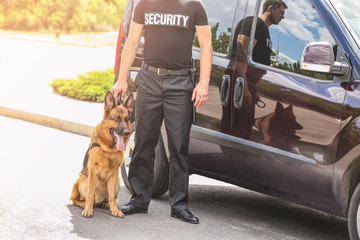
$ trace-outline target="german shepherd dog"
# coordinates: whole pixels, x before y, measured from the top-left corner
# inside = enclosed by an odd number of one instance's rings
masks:
[[[119,174],[119,168],[123,162],[124,158],[124,152],[125,146],[128,140],[131,129],[130,114],[133,110],[133,105],[134,99],[131,93],[123,105],[116,105],[114,97],[111,92],[107,92],[103,102],[105,102],[103,120],[94,129],[91,138],[91,142],[85,156],[83,164],[83,169],[73,187],[70,199],[74,205],[85,208],[82,213],[82,217],[93,217],[93,206],[110,209],[112,216],[119,217],[124,217],[123,213],[119,210],[116,204],[116,198],[120,189]]]
[[[284,109],[283,105],[278,101],[274,112],[259,118],[255,119],[255,127],[261,131],[263,135],[263,138],[260,143],[274,147],[284,150],[288,151],[292,150],[290,145],[292,141],[301,138],[295,135],[297,130],[304,129],[296,120],[292,105],[285,108]]]

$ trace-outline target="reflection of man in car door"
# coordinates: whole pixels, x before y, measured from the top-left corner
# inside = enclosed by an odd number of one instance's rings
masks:
[[[241,138],[249,139],[254,121],[255,106],[259,99],[255,87],[262,77],[267,71],[260,69],[248,65],[247,61],[248,47],[250,43],[250,37],[253,19],[253,15],[244,19],[239,22],[235,30],[234,38],[232,46],[232,51],[231,60],[227,70],[234,71],[234,77],[232,77],[231,87],[233,92],[234,82],[239,77],[245,78],[244,99],[241,109],[237,109],[229,105],[228,107],[223,107],[223,115],[221,121],[221,131]],[[281,0],[266,0],[263,5],[263,13],[257,20],[252,59],[256,62],[267,65],[270,65],[270,56],[272,52],[272,45],[269,32],[269,27],[273,24],[278,24],[284,18],[285,10],[288,6]],[[233,114],[231,114],[230,108],[232,107]],[[233,121],[231,121],[231,116],[232,115]],[[230,99],[233,99],[232,95]]]

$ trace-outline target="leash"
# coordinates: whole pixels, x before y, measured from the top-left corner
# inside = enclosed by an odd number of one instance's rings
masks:
[[[259,99],[256,103],[256,105],[260,108],[265,108],[266,105],[265,102]]]
[[[116,102],[117,105],[120,105],[124,103],[122,99],[121,100],[122,93],[120,92],[117,97]]]

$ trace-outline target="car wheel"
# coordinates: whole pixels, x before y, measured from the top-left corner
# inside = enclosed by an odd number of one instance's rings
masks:
[[[164,194],[168,191],[169,181],[169,165],[166,154],[163,141],[161,134],[160,133],[159,139],[157,145],[155,149],[154,174],[154,179],[152,191],[152,196],[153,198],[162,196]],[[130,134],[130,137],[126,146],[125,151],[124,162],[121,167],[121,173],[123,181],[126,187],[131,194],[133,193],[128,178],[128,173],[133,151],[135,144],[135,125],[133,122],[132,126],[132,130]]]
[[[359,240],[360,238],[360,184],[358,184],[351,198],[349,209],[348,218],[348,227],[349,235],[351,240]]]

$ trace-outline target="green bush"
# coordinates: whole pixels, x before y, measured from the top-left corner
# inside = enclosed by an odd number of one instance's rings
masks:
[[[113,67],[104,71],[95,71],[87,72],[83,75],[79,75],[77,79],[54,79],[50,84],[54,91],[58,93],[63,96],[85,101],[98,102],[103,102],[104,97],[107,91],[112,91],[112,87],[114,82],[114,74]],[[128,92],[136,91],[133,80],[128,80]]]
[[[55,79],[49,84],[54,90],[56,92],[63,96],[85,101],[102,102],[107,91],[111,91],[113,86],[114,78],[114,74],[113,69],[109,69],[105,71],[96,71],[88,72],[83,75],[79,75],[77,79]]]

